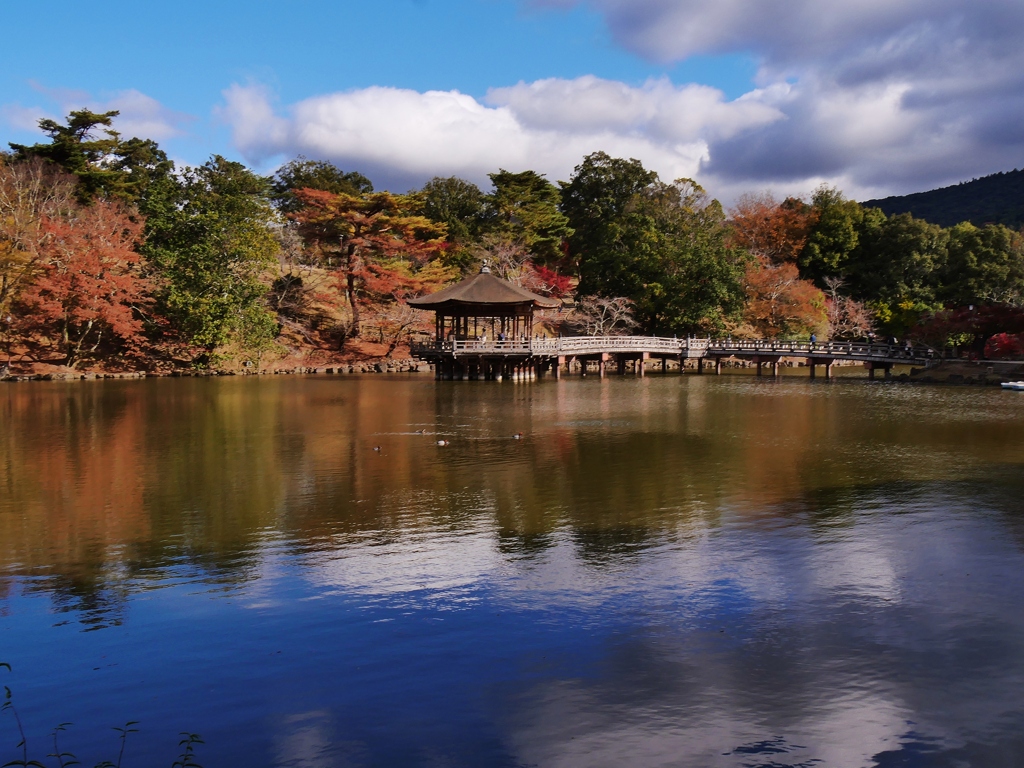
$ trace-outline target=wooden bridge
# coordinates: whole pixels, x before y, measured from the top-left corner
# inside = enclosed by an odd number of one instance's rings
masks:
[[[876,370],[882,370],[888,379],[894,365],[929,365],[941,359],[941,353],[929,347],[883,343],[713,339],[621,336],[589,337],[542,337],[513,340],[472,339],[443,341],[412,345],[413,356],[434,363],[436,378],[470,380],[532,379],[550,373],[556,378],[576,365],[584,376],[591,370],[603,377],[612,363],[621,375],[630,367],[635,375],[644,376],[648,360],[660,360],[664,372],[670,360],[678,361],[681,370],[686,360],[694,360],[697,373],[703,373],[706,363],[713,365],[715,374],[721,373],[723,358],[737,358],[754,362],[760,377],[766,364],[777,377],[781,358],[803,358],[809,368],[811,378],[815,378],[817,365],[823,366],[825,378],[831,378],[833,362],[843,360],[863,363],[872,379]]]

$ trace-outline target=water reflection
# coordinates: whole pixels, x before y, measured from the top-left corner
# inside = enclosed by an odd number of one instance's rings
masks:
[[[28,720],[44,730],[65,719],[108,726],[129,718],[176,724],[185,710],[201,719],[212,764],[283,765],[1013,765],[1023,754],[1024,714],[1016,700],[1024,677],[1024,599],[1017,588],[1024,569],[1024,400],[997,391],[680,377],[516,385],[290,377],[269,379],[163,380],[10,386],[0,391],[0,653],[40,676]],[[64,710],[70,686],[124,706],[124,715]],[[157,734],[141,738],[139,750],[163,761]]]

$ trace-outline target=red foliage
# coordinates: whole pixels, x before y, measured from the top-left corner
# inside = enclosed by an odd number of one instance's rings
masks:
[[[532,282],[536,285],[539,292],[547,294],[555,298],[562,298],[569,290],[571,286],[571,278],[567,276],[561,275],[556,271],[544,266],[533,266],[533,278]]]
[[[140,274],[140,255],[134,250],[142,238],[143,222],[136,216],[131,218],[120,204],[98,201],[89,206],[78,209],[68,218],[46,220],[43,224],[47,234],[46,243],[42,251],[44,265],[42,273],[23,295],[20,304],[26,315],[32,317],[36,331],[59,343],[67,356],[67,366],[73,367],[84,352],[95,352],[102,341],[113,338],[130,348],[143,342],[143,326],[137,309],[152,303],[150,282]]]
[[[990,358],[1024,358],[1024,334],[1017,334],[999,333],[989,338],[985,346],[985,357]]]
[[[951,339],[967,336],[973,338],[973,346],[976,353],[986,349],[988,340],[995,335],[1011,335],[1024,334],[1024,308],[1003,304],[992,304],[963,307],[937,312],[918,325],[911,334],[915,337],[923,339],[940,346],[950,343]]]

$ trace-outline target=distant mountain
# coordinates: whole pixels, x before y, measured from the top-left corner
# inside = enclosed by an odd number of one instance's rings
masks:
[[[999,173],[951,186],[930,191],[866,201],[861,204],[867,207],[877,207],[887,214],[910,213],[915,217],[943,226],[950,226],[967,220],[978,226],[993,223],[1000,223],[1016,229],[1024,226],[1024,170],[1015,170],[1010,172]]]

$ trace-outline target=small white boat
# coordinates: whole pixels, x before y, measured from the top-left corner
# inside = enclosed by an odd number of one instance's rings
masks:
[[[1017,381],[1013,382],[1005,382],[1001,384],[1002,389],[1007,389],[1019,391],[1024,391],[1024,381]]]

